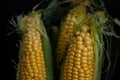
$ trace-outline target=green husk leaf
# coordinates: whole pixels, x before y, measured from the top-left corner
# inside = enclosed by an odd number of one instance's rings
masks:
[[[47,36],[47,38],[43,36],[42,38],[43,44],[43,49],[45,58],[46,66],[47,76],[47,80],[54,80],[53,73],[53,66],[52,53],[49,39]]]
[[[96,17],[93,17],[92,25],[91,26],[91,33],[94,43],[95,48],[94,51],[95,49],[94,55],[95,53],[95,66],[94,70],[95,68],[94,73],[94,80],[100,80],[101,79],[101,75],[102,63],[103,49],[103,26],[100,25],[96,20],[97,19],[94,19]]]
[[[42,28],[43,32],[44,35],[42,36],[43,48],[44,55],[46,67],[47,76],[47,80],[54,80],[53,73],[53,59],[52,61],[53,57],[52,59],[52,53],[50,41],[45,28],[43,23],[41,19],[40,20],[40,28]]]

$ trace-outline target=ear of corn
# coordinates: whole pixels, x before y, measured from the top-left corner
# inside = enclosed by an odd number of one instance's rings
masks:
[[[19,18],[19,24],[22,35],[22,39],[20,49],[19,63],[18,68],[17,76],[17,80],[53,80],[53,71],[52,56],[50,46],[49,39],[48,37],[41,19],[40,20],[41,15],[36,14],[38,13],[33,12],[28,15],[22,18]]]
[[[66,50],[66,47],[71,38],[72,35],[73,37],[73,28],[77,26],[78,24],[82,22],[82,20],[85,16],[86,10],[86,6],[84,2],[83,4],[80,5],[82,6],[77,6],[74,8],[70,10],[69,10],[68,14],[64,17],[61,23],[60,31],[57,45],[57,49],[55,59],[56,57],[55,61],[56,59],[56,66],[58,70],[60,69],[64,54]]]
[[[78,26],[74,28],[74,33],[72,38],[71,41],[69,41],[70,44],[68,45],[66,53],[62,67],[60,80],[68,80],[66,79],[73,80],[100,80],[102,59],[103,43],[102,35],[103,31],[103,26],[97,21],[96,20],[95,16],[94,16],[91,14],[87,14],[84,21],[83,22],[84,24],[80,26],[78,24]]]
[[[82,30],[80,31],[78,31],[74,34],[76,34],[74,38],[73,36],[73,40],[72,40],[67,52],[65,61],[64,63],[63,72],[62,76],[63,75],[61,80],[67,80],[65,79],[76,80],[93,80],[94,66],[94,48],[93,50],[94,46],[91,38],[91,34],[90,34],[88,29],[87,31],[87,27],[88,27],[90,26],[84,26]]]

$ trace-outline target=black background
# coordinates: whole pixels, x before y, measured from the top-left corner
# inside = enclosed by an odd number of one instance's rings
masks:
[[[10,20],[12,16],[16,16],[22,13],[26,14],[27,12],[31,11],[31,9],[41,0],[27,0],[29,1],[25,0],[5,0],[3,1],[1,0],[0,6],[1,4],[0,14],[1,12],[0,17],[0,41],[1,39],[0,44],[1,48],[0,49],[0,57],[1,61],[0,65],[1,69],[0,67],[1,78],[0,80],[15,80],[16,76],[16,70],[15,66],[17,65],[18,59],[18,49],[17,44],[19,44],[19,42],[20,38],[18,34],[14,33],[11,35],[6,35],[9,33],[13,31],[13,30],[8,27],[10,27],[9,20]],[[108,13],[114,18],[118,18],[120,21],[120,0],[104,0],[105,2],[104,1],[107,11],[108,9]],[[120,58],[117,63],[118,63],[116,70],[115,68],[115,73],[113,79],[111,80],[120,80],[120,76],[117,76],[117,74],[120,74],[120,69],[118,68],[120,68],[119,64],[120,64],[119,62]],[[47,6],[47,4],[51,1],[49,0],[43,0],[46,2],[42,3],[40,8],[43,8]],[[117,25],[114,27],[117,32],[118,36],[119,35],[119,31],[120,31],[118,27],[117,26]],[[118,44],[115,46],[119,45],[120,45],[120,44]],[[115,79],[116,78],[118,79]]]

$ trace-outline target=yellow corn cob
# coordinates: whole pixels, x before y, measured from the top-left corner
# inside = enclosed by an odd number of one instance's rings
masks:
[[[72,38],[68,45],[67,49],[66,50],[66,54],[65,54],[63,62],[61,71],[61,75],[60,80],[91,80],[100,80],[101,70],[102,59],[103,43],[102,32],[103,34],[103,25],[105,22],[106,21],[101,22],[97,22],[99,21],[106,18],[104,17],[103,19],[104,14],[105,13],[99,13],[103,15],[98,15],[99,20],[97,21],[96,16],[95,16],[92,14],[88,13],[86,16],[85,20],[83,20],[83,23],[85,24],[75,27],[74,30],[73,36]]]
[[[40,21],[40,15],[37,14],[33,12],[33,13],[29,14],[31,15],[26,16],[20,21],[22,25],[20,28],[21,28],[21,31],[23,35],[22,38],[22,40],[20,48],[21,48],[20,51],[19,62],[18,69],[17,80],[54,80],[47,76],[49,75],[47,74],[51,73],[49,76],[51,76],[53,72],[49,72],[47,73],[48,68],[46,67],[51,67],[52,65],[53,64],[49,63],[50,64],[49,66],[45,63],[47,63],[45,57],[47,55],[45,55],[43,40],[43,28],[40,26],[43,26]],[[51,56],[49,56],[49,60],[51,61]],[[47,44],[47,43],[48,42],[44,43]],[[50,55],[52,55],[51,53]],[[52,71],[52,68],[51,69]]]
[[[89,31],[89,26],[85,25],[81,30],[82,31],[77,31],[75,34],[75,38],[74,36],[71,42],[70,46],[68,50],[64,64],[62,76],[61,80],[68,80],[66,79],[71,80],[93,80],[94,66],[94,52],[93,45],[94,47],[92,40],[91,35]]]
[[[64,54],[66,50],[66,47],[71,38],[72,35],[73,37],[73,28],[75,27],[80,23],[81,23],[85,15],[86,9],[86,5],[87,4],[83,3],[79,6],[77,6],[69,11],[67,15],[62,21],[61,26],[60,33],[57,46],[56,59],[56,67],[59,69],[61,67],[61,63],[63,59]]]

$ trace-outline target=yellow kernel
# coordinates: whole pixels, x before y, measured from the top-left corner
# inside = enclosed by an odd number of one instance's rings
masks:
[[[75,47],[77,45],[75,44],[71,44],[70,47]]]
[[[73,75],[71,73],[67,73],[67,76],[70,77]]]
[[[88,41],[91,40],[90,37],[86,37],[88,36],[84,37],[84,41]]]
[[[91,65],[92,63],[92,61],[88,61],[88,65]]]
[[[39,72],[38,69],[34,69],[34,72],[37,73]]]
[[[78,79],[78,75],[74,75],[73,73],[72,77],[76,79],[77,77]]]
[[[63,80],[67,80],[66,76],[63,76]]]
[[[86,75],[84,73],[80,73],[79,75],[80,77],[84,77]]]
[[[72,26],[74,25],[74,22],[69,22],[69,25]]]
[[[68,73],[72,73],[72,70],[67,70],[66,72]]]
[[[90,74],[90,70],[86,70],[85,73],[86,74]]]
[[[32,78],[34,75],[33,73],[29,73],[29,74]]]
[[[77,39],[76,37],[77,41],[82,41],[82,37],[78,36],[77,35]]]
[[[33,70],[28,68],[28,73],[33,73]]]
[[[75,57],[80,58],[81,56],[82,55],[78,53],[78,55],[76,52]]]
[[[26,37],[28,38],[32,38],[33,36],[32,37],[32,32],[30,31],[29,30],[27,34],[26,32]]]
[[[88,51],[88,56],[90,56],[94,54]]]
[[[90,37],[90,33],[87,32],[85,35],[87,36],[85,37]]]
[[[38,73],[34,73],[34,76],[37,77],[39,76]]]
[[[81,66],[84,68],[88,66],[87,64],[82,64]]]
[[[84,79],[87,80],[91,80],[93,79],[87,78]]]
[[[75,23],[76,22],[77,22],[74,16],[73,18],[72,16],[71,21]]]
[[[79,80],[86,80],[83,78],[79,78]]]
[[[74,67],[73,66],[73,71],[78,71],[78,69]]]
[[[77,41],[76,44],[79,45],[83,45],[83,42],[81,41]]]
[[[66,25],[64,27],[66,30],[70,28],[68,27],[70,26]]]
[[[28,69],[29,66],[31,68],[29,63],[26,63],[25,65]]]
[[[81,62],[83,64],[89,62],[86,60],[82,59]]]
[[[71,26],[68,28],[73,29],[74,26]]]
[[[87,78],[90,78],[90,75],[88,74],[84,76]]]
[[[28,44],[27,46],[26,44],[26,49],[30,49],[31,47],[32,46]]]
[[[75,53],[73,51],[69,53],[69,55],[74,56]]]
[[[93,55],[92,55],[88,57],[88,60],[91,61],[93,60]]]
[[[83,70],[86,71],[88,70],[88,67],[83,67]]]
[[[68,60],[69,63],[73,63],[73,60],[71,59]]]
[[[81,58],[82,60],[86,60],[89,59],[85,56],[82,56]]]
[[[74,59],[74,56],[69,56],[69,59]]]
[[[93,66],[91,65],[89,65],[88,68],[92,71]]]
[[[66,65],[67,69],[71,70],[72,68],[72,66],[67,66]]]
[[[91,44],[91,41],[85,41],[85,45],[87,46]]]
[[[67,80],[71,80],[71,77],[67,77]]]
[[[30,60],[28,59],[26,59],[26,63],[29,64],[30,62]],[[22,64],[21,63],[21,65],[22,65]]]
[[[85,37],[85,33],[83,32],[81,32],[80,35],[81,37]]]
[[[87,32],[88,30],[88,26],[86,25],[84,26],[83,26],[82,30],[83,32]]]
[[[93,66],[92,67],[90,70],[92,73],[94,71]]]
[[[80,65],[80,61],[74,61],[75,66],[76,65]]]
[[[29,50],[27,51],[30,53],[33,51],[32,48],[25,48]]]
[[[30,59],[35,59],[35,57],[32,53],[32,55],[30,55]]]
[[[39,77],[38,78],[33,80],[47,80],[45,79],[44,78],[44,77],[37,76]]]
[[[83,51],[87,52],[89,50],[85,47],[84,46]]]
[[[81,50],[76,50],[76,52],[75,50],[76,54],[80,54],[81,52]]]
[[[80,69],[82,67],[79,65],[74,66],[78,69]]]
[[[32,45],[32,41],[30,41],[26,43],[30,44],[28,45]]]
[[[74,80],[78,80],[78,78],[73,78]]]
[[[36,51],[38,48],[37,46],[33,46],[33,50]],[[40,47],[39,47],[40,50],[42,48]]]
[[[84,73],[84,71],[81,67],[79,70],[79,73]]]
[[[82,52],[82,56],[88,56],[88,53],[86,52]]]
[[[78,31],[74,34],[77,36],[81,33]]]
[[[78,75],[78,72],[77,71],[73,71],[74,76],[75,75]]]
[[[76,48],[74,47],[73,46],[72,51],[76,51]]]
[[[77,58],[77,57],[73,60],[78,61],[80,62],[80,58]]]
[[[66,31],[72,33],[74,31],[71,29],[69,29]]]
[[[76,48],[77,46],[77,50],[80,50],[84,47],[81,45],[77,45]]]
[[[33,70],[37,69],[37,67],[38,66],[34,65],[32,66]]]
[[[73,63],[68,63],[69,66],[73,66]]]

